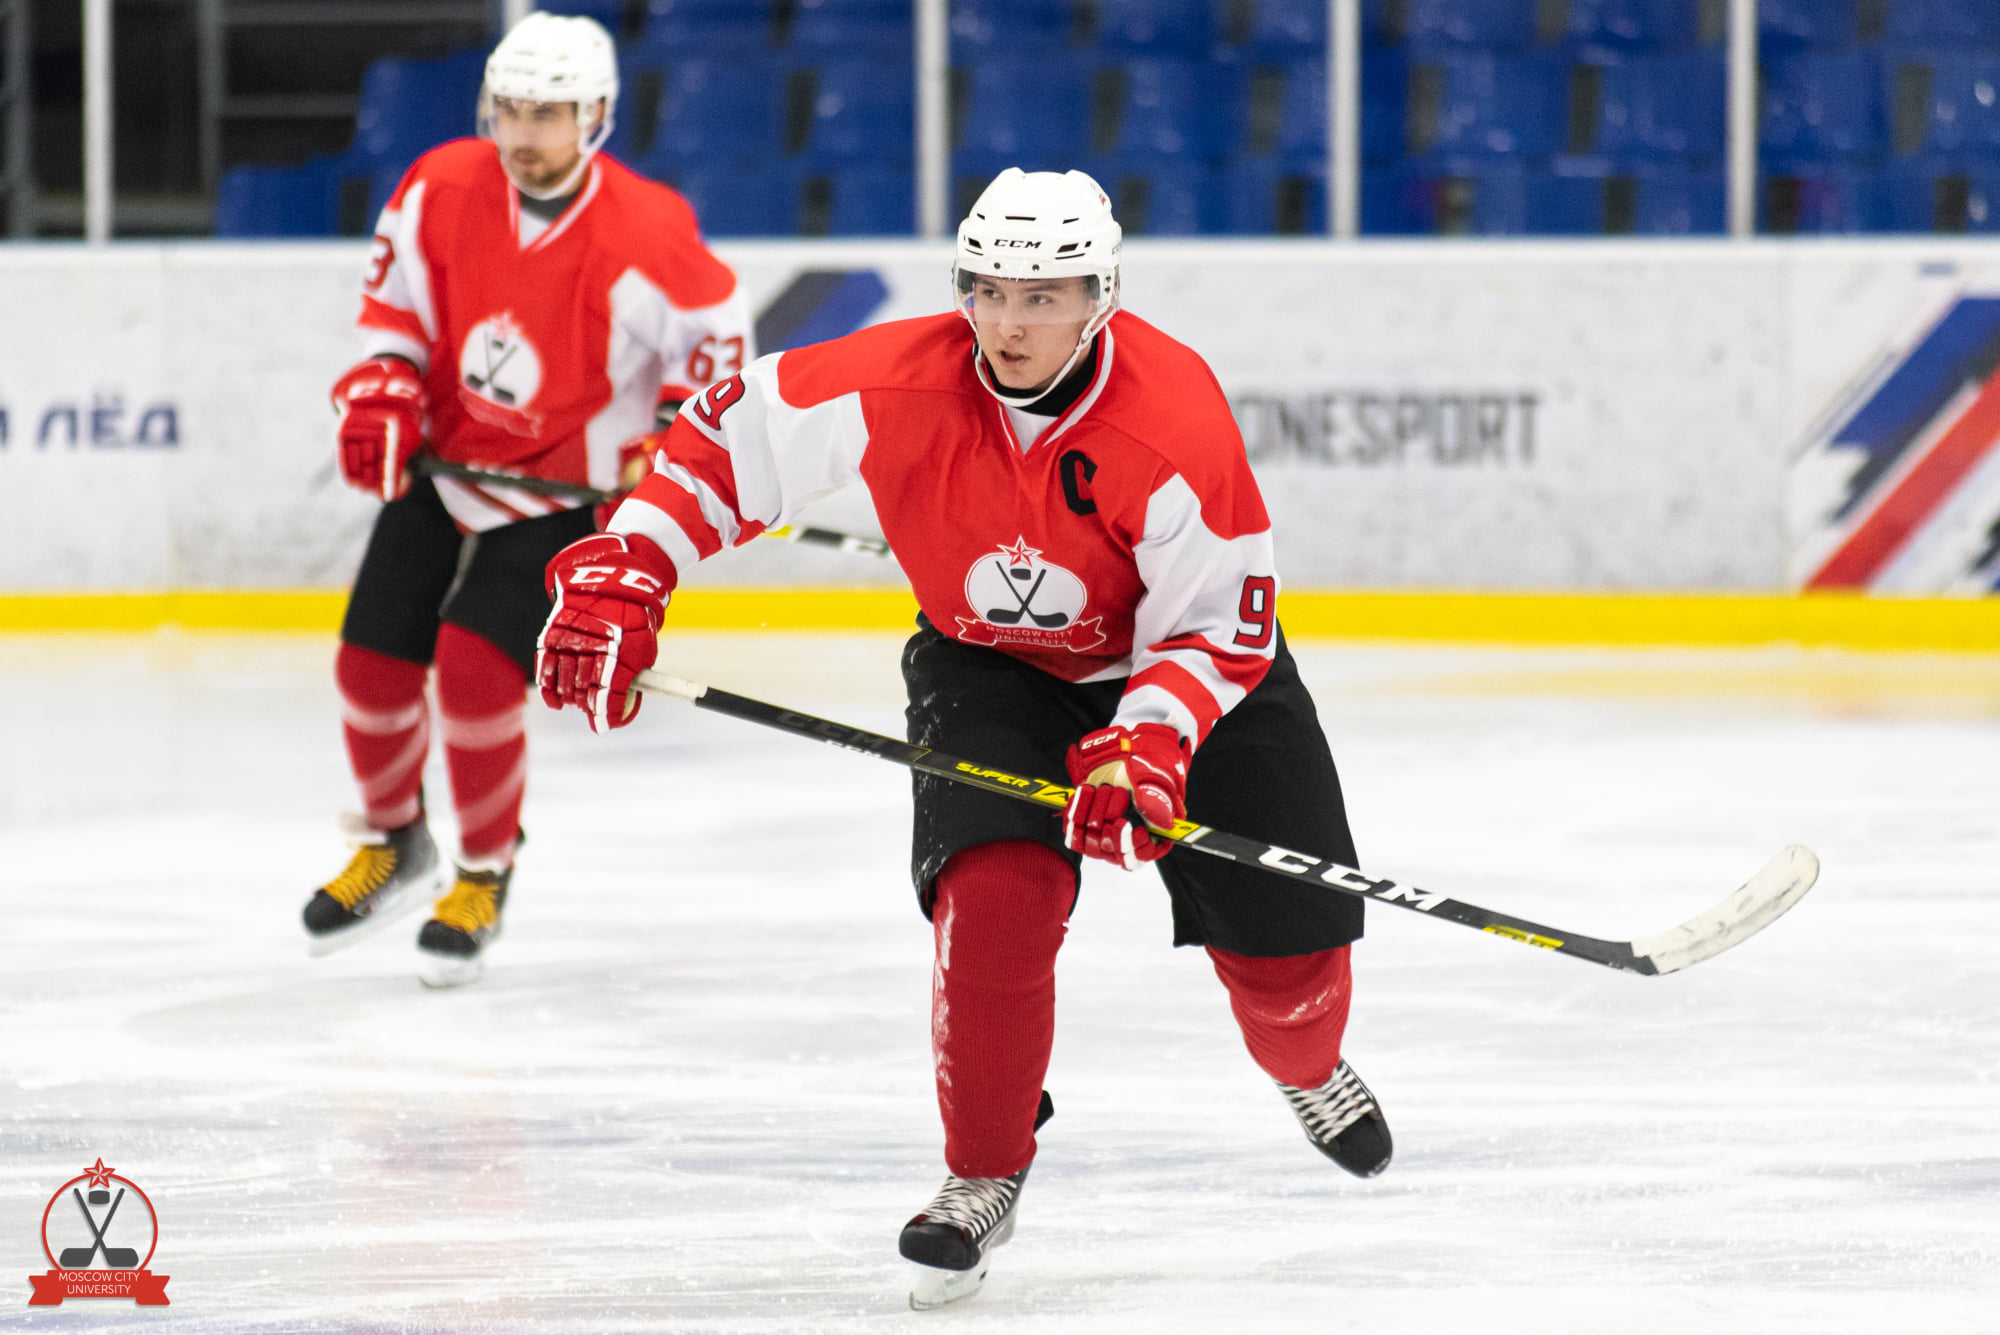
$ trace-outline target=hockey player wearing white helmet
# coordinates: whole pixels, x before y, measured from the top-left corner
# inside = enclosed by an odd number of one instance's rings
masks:
[[[356,850],[346,870],[312,895],[302,916],[313,953],[345,947],[428,900],[441,863],[428,831],[421,781],[432,728],[426,682],[434,676],[439,728],[459,824],[456,874],[418,935],[420,977],[437,986],[479,977],[509,894],[526,779],[523,695],[549,602],[539,575],[551,554],[595,528],[590,506],[507,485],[416,475],[410,461],[421,450],[455,465],[608,491],[629,488],[650,463],[641,440],[661,411],[741,369],[752,352],[750,319],[733,274],[704,246],[691,208],[668,187],[640,178],[602,153],[619,91],[613,43],[595,21],[533,13],[520,22],[491,54],[479,106],[484,138],[461,139],[426,152],[406,173],[379,220],[360,313],[363,359],[335,384],[339,468],[348,482],[383,501],[343,622],[336,668],[349,759],[365,810],[347,826]]]
[[[988,186],[959,227],[953,277],[957,306],[976,330],[981,380],[1011,407],[1026,409],[1044,397],[1075,367],[1116,308],[1122,231],[1099,184],[1082,171],[1031,174],[1009,167]]]
[[[595,20],[532,12],[510,30],[488,60],[481,94],[480,117],[481,132],[496,141],[503,166],[519,191],[536,200],[556,200],[575,192],[588,160],[603,146],[612,128],[619,85],[613,40]]]
[[[635,674],[652,664],[673,591],[694,563],[793,519],[803,504],[853,482],[864,484],[923,613],[903,655],[911,743],[1028,775],[1069,774],[1075,791],[1060,821],[1030,806],[919,774],[914,781],[912,888],[934,931],[931,1042],[948,1180],[897,1239],[915,1269],[912,1305],[934,1307],[976,1291],[995,1247],[1013,1235],[1021,1193],[1053,1102],[1043,1090],[1054,1035],[1055,967],[1086,856],[1133,870],[1154,862],[1170,898],[1175,945],[1205,946],[1253,1060],[1276,1082],[1314,1147],[1357,1177],[1381,1172],[1393,1150],[1383,1111],[1341,1054],[1364,906],[1251,867],[1205,859],[1152,836],[1184,815],[1350,866],[1355,856],[1333,759],[1280,630],[1271,525],[1225,396],[1198,354],[1119,307],[1120,232],[1106,196],[1087,175],[1006,171],[989,186],[957,233],[952,312],[899,321],[762,359],[701,395],[658,441],[663,461],[597,535],[566,548],[548,567],[557,606],[544,633],[537,674],[546,703],[582,707],[598,727],[622,727],[636,708]],[[1143,1122],[1153,1094],[1137,1072],[1127,1112]]]

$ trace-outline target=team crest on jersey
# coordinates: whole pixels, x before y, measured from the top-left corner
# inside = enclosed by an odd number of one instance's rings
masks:
[[[1086,652],[1106,642],[1099,617],[1081,619],[1089,598],[1085,584],[1072,571],[1041,559],[1041,552],[1019,537],[1014,545],[1002,544],[973,563],[965,580],[965,597],[976,616],[958,618],[960,641],[982,645],[1005,643]]]
[[[510,312],[505,312],[476,323],[466,338],[459,359],[459,398],[467,413],[476,420],[520,436],[538,438],[544,418],[531,407],[542,385],[543,368],[540,356]]]

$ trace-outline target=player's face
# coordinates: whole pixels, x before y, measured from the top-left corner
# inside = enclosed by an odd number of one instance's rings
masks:
[[[1068,361],[1094,312],[1086,278],[1076,276],[1054,279],[975,278],[968,300],[980,347],[998,385],[1013,390],[1038,390],[1050,383]]]
[[[492,103],[492,129],[505,169],[517,185],[530,190],[547,190],[558,186],[576,166],[582,155],[576,104],[531,102],[497,96]]]

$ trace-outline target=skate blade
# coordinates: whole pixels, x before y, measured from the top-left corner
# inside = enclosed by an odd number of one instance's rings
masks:
[[[962,1271],[948,1270],[912,1262],[913,1278],[909,1299],[910,1307],[917,1311],[934,1310],[969,1297],[978,1292],[989,1270],[990,1262],[983,1258],[973,1269]]]
[[[415,909],[435,899],[443,890],[443,877],[441,872],[410,883],[400,892],[381,901],[372,913],[349,926],[320,936],[308,935],[306,951],[309,957],[321,957],[347,948],[380,932]]]
[[[468,957],[450,956],[421,952],[422,957],[419,969],[419,981],[429,989],[443,989],[466,985],[481,979],[484,971],[484,961],[481,955]]]

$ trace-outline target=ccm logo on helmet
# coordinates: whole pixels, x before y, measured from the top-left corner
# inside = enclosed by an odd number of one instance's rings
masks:
[[[1000,238],[992,241],[991,245],[996,248],[1039,248],[1042,243],[1036,240]]]

